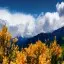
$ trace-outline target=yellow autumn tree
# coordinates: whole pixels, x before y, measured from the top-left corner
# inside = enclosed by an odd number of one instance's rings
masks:
[[[4,25],[1,31],[0,32],[0,61],[1,63],[3,61],[3,57],[7,55],[9,53],[8,50],[10,47],[10,42],[11,36],[7,29],[8,28]]]
[[[4,25],[1,31],[0,32],[0,64],[64,64],[64,60],[58,60],[61,59],[62,55],[62,52],[63,50],[59,44],[57,44],[56,37],[55,37],[54,41],[49,45],[51,46],[48,46],[45,44],[46,43],[39,40],[34,43],[36,44],[32,44],[32,43],[27,47],[23,48],[22,47],[20,51],[18,45],[16,45],[16,42],[19,40],[16,38],[12,38],[10,33],[8,32],[8,28]]]
[[[14,43],[17,41],[17,38],[14,38],[12,41],[14,42],[11,42],[11,38],[12,38],[11,34],[8,32],[8,28],[4,25],[2,28],[2,30],[0,32],[0,63],[5,64],[9,64],[14,58],[16,56],[16,52],[18,49],[17,45],[16,47]],[[12,60],[12,58],[13,58],[13,59]],[[8,62],[9,63],[7,63],[7,62]]]

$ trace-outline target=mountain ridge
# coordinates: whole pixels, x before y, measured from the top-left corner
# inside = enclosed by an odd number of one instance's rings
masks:
[[[63,41],[64,43],[64,40],[62,40],[62,37],[64,37],[64,27],[60,28],[59,29],[54,31],[55,32],[49,33],[41,33],[33,37],[29,38],[23,38],[20,36],[16,37],[18,38],[18,43],[17,41],[18,46],[23,47],[28,46],[28,44],[33,43],[34,43],[39,40],[41,40],[43,42],[49,42],[53,41],[55,36],[56,36],[56,38],[59,44],[63,44],[64,44]]]

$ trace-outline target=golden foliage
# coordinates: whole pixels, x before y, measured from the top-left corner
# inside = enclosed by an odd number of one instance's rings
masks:
[[[58,45],[55,39],[54,41],[51,45],[50,47],[52,55],[54,54],[58,56],[58,57],[61,56],[62,52],[62,50],[59,44]]]
[[[50,46],[48,46],[44,43],[39,40],[35,42],[37,43],[33,44],[32,43],[26,48],[22,48],[21,52],[20,50],[19,52],[19,47],[16,45],[14,44],[19,40],[17,38],[13,38],[11,43],[11,41],[10,41],[12,37],[11,36],[11,35],[8,31],[6,26],[3,26],[3,28],[0,32],[0,64],[53,64],[55,63],[50,61],[52,61],[52,58],[53,56],[58,57],[53,60],[57,60],[59,63],[59,58],[62,58],[62,53],[63,51],[60,45],[58,44],[57,43],[56,39],[53,40],[55,41],[51,43]],[[64,64],[64,60],[60,61],[62,63],[60,64]]]

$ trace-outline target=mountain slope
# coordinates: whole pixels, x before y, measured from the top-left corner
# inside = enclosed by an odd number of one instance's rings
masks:
[[[22,36],[18,37],[18,43],[17,43],[20,47],[24,47],[31,43],[35,43],[38,39],[42,41],[43,42],[50,42],[54,40],[54,36],[56,36],[56,38],[59,44],[63,44],[64,44],[63,41],[64,43],[64,40],[61,39],[64,37],[64,27],[63,27],[59,29],[54,31],[55,32],[49,33],[41,33],[31,38],[24,38],[20,37]]]

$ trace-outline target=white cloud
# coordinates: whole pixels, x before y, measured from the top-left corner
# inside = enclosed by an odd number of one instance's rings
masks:
[[[50,32],[51,32],[64,26],[64,11],[63,13],[64,9],[64,2],[61,2],[61,4],[57,3],[56,8],[57,8],[57,12],[51,12],[53,13],[49,12],[44,13],[46,14],[42,13],[36,18],[32,15],[30,14],[19,13],[15,13],[13,14],[8,11],[9,10],[4,9],[0,9],[0,19],[4,20],[6,21],[0,21],[0,27],[4,24],[6,23],[8,27],[9,30],[13,36],[13,37],[19,35],[20,35],[24,37],[31,37],[43,32],[47,33]]]
[[[28,35],[29,36],[29,35],[32,35],[33,31],[34,31],[34,27],[35,27],[35,18],[31,15],[30,14],[16,13],[13,14],[8,11],[8,10],[5,9],[5,10],[2,9],[2,10],[0,10],[0,19],[3,19],[1,20],[0,25],[2,25],[4,23],[3,20],[7,21],[5,22],[9,28],[9,30],[13,36],[16,36],[16,35],[18,33],[18,34],[21,34],[22,36]],[[26,31],[26,32],[25,32]],[[25,33],[25,34],[24,34]]]
[[[64,14],[64,2],[61,2],[61,4],[59,3],[57,3],[56,7],[58,12],[60,16],[63,16]]]
[[[58,29],[64,26],[64,17],[60,17],[58,12],[54,12],[52,13],[49,12],[45,13],[45,14],[38,17],[37,20],[35,33],[38,34],[44,32],[44,33],[53,32],[53,31]]]

